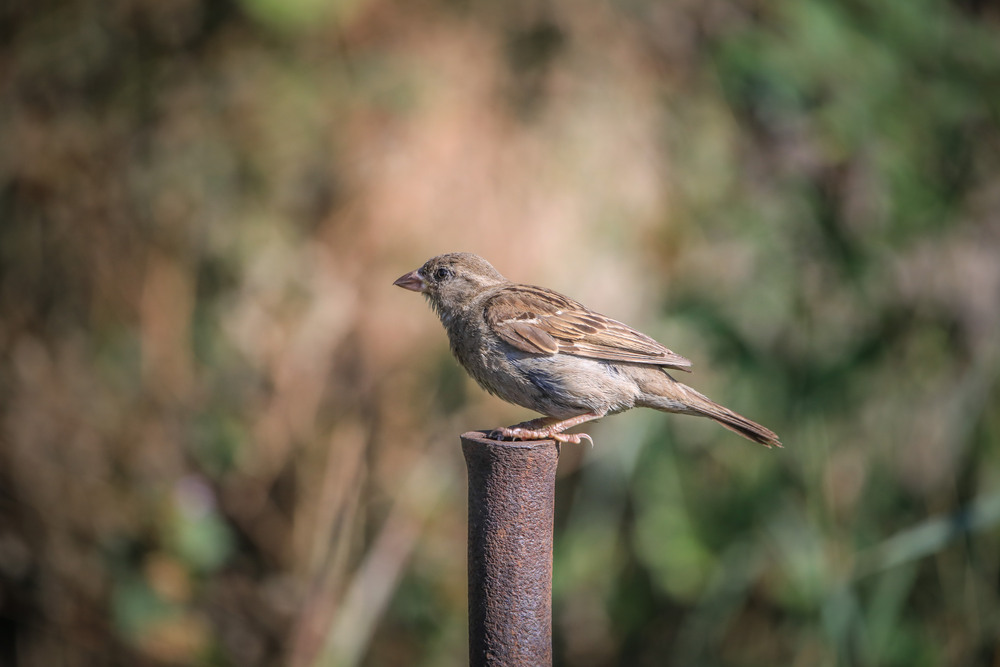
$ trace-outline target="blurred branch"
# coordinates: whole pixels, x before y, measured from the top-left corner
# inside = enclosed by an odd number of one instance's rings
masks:
[[[396,496],[388,516],[346,589],[339,608],[333,609],[308,604],[298,622],[290,664],[297,667],[307,665],[330,667],[348,667],[359,663],[390,600],[405,567],[418,541],[423,523],[434,509],[452,480],[448,476],[440,474],[440,452],[433,448],[423,453]],[[333,592],[322,586],[314,593],[317,605]],[[326,632],[320,636],[311,630],[315,627],[326,627]],[[317,639],[325,642],[317,656]],[[320,581],[330,582],[325,572],[320,575]],[[321,618],[311,618],[313,613],[321,614]]]
[[[893,568],[914,560],[933,554],[958,537],[988,529],[1000,523],[1000,493],[979,498],[964,509],[947,516],[928,520],[917,526],[900,532],[859,555],[851,577],[858,579]]]

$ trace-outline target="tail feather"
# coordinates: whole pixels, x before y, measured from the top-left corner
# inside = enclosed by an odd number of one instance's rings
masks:
[[[655,388],[646,388],[646,393],[638,404],[644,407],[651,407],[662,411],[708,417],[724,427],[750,440],[768,447],[782,447],[779,438],[773,431],[746,418],[713,401],[690,387],[681,383],[664,373],[663,378],[668,384],[657,382]]]
[[[773,431],[742,416],[718,404],[706,399],[709,404],[704,410],[698,412],[698,414],[708,417],[724,427],[748,439],[768,447],[783,447],[777,435]]]

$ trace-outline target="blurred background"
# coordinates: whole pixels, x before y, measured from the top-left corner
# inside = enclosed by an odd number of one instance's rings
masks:
[[[478,390],[450,357],[442,328],[421,298],[390,284],[434,255],[455,249],[480,253],[511,279],[552,287],[652,335],[695,362],[691,385],[781,434],[785,450],[765,451],[706,421],[637,410],[591,427],[596,447],[564,447],[558,485],[553,623],[557,665],[1000,665],[1000,9],[984,0],[736,0],[487,2],[480,0],[41,0],[0,3],[0,665],[463,665],[466,657],[466,487],[458,434],[533,417]]]

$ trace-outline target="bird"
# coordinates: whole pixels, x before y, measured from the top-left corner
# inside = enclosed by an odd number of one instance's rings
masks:
[[[565,433],[572,427],[639,406],[666,412],[706,417],[748,439],[769,447],[782,447],[777,434],[719,404],[677,380],[668,371],[690,372],[692,362],[642,333],[550,289],[508,281],[488,261],[472,253],[458,252],[438,255],[394,281],[394,285],[424,295],[444,326],[453,355],[483,389],[495,396],[543,415],[539,418],[490,431],[489,437],[498,440],[548,440],[579,444],[582,438],[594,443],[587,433]]]

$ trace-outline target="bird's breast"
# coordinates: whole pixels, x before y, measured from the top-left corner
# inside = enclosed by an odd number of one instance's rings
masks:
[[[602,414],[618,412],[631,408],[640,392],[631,375],[621,372],[614,363],[564,354],[547,355],[526,353],[509,345],[483,327],[471,326],[448,326],[446,322],[451,350],[458,361],[484,390],[509,402],[549,416],[564,419],[587,412]]]

